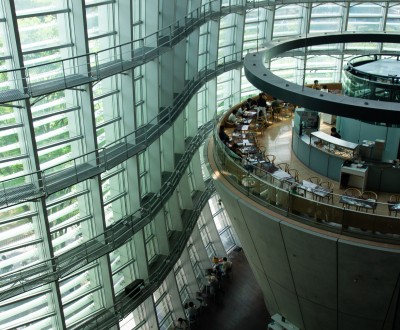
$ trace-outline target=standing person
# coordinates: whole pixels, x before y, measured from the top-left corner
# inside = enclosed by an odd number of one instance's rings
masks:
[[[188,311],[187,309],[188,314],[189,322],[195,321],[197,316],[197,310],[193,302],[191,300],[188,305]]]
[[[264,97],[264,93],[260,93],[258,98],[257,100],[257,104],[259,112],[262,111],[263,116],[266,118],[266,109],[267,105],[266,100]],[[258,115],[259,117],[259,114]]]
[[[272,119],[275,119],[275,115],[279,112],[280,107],[280,103],[277,99],[277,98],[274,97],[272,103],[271,102],[272,114]]]
[[[341,135],[337,132],[336,127],[332,127],[331,130],[331,136],[341,139]]]
[[[223,259],[222,268],[222,272],[225,274],[231,270],[232,266],[232,262],[230,261],[225,257]]]

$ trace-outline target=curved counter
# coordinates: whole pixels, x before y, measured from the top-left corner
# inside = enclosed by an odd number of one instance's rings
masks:
[[[333,153],[329,153],[313,145],[310,145],[310,137],[304,134],[300,137],[293,129],[292,134],[292,149],[297,158],[305,165],[312,170],[333,180],[337,181],[341,181],[341,170],[343,163],[346,159]],[[366,180],[365,189],[376,191],[382,191],[390,193],[399,193],[400,172],[400,168],[395,168],[391,163],[367,162],[364,165],[368,167],[368,176]]]
[[[219,195],[223,202],[246,254],[250,266],[263,292],[268,311],[272,314],[278,313],[299,328],[310,330],[322,329],[327,330],[345,329],[362,330],[391,329],[396,321],[397,298],[393,299],[393,292],[398,291],[398,276],[400,269],[400,249],[397,238],[390,244],[370,240],[368,236],[357,238],[351,236],[352,226],[371,228],[375,226],[388,225],[383,231],[392,229],[399,233],[398,219],[357,212],[309,200],[303,197],[294,195],[270,182],[268,175],[264,180],[253,176],[255,183],[250,188],[243,185],[241,178],[250,174],[228,157],[221,142],[216,136],[208,147],[208,158],[214,175],[215,185]],[[359,230],[360,235],[366,235],[364,231]]]

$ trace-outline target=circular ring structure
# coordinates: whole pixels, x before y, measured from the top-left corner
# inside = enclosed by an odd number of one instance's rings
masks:
[[[250,53],[245,56],[244,62],[245,74],[249,82],[259,89],[275,97],[294,104],[298,104],[306,108],[330,114],[357,119],[365,121],[386,123],[391,124],[400,124],[400,114],[399,103],[370,100],[363,99],[341,95],[326,93],[292,83],[274,74],[264,66],[265,61],[285,52],[290,50],[324,44],[366,42],[391,43],[400,43],[400,39],[398,34],[385,33],[358,33],[351,33],[329,34],[306,36],[299,36],[298,38],[275,40],[267,45],[262,51],[255,53]]]

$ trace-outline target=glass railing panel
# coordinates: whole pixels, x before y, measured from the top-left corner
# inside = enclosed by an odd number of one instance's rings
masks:
[[[281,181],[273,178],[270,173],[265,172],[256,165],[254,167],[244,166],[243,159],[234,154],[228,147],[221,142],[214,130],[214,158],[217,162],[221,174],[233,185],[244,194],[269,208],[280,210],[297,219],[314,225],[318,224],[330,227],[332,231],[352,231],[351,235],[355,234],[370,237],[380,235],[385,235],[385,239],[396,239],[400,231],[400,222],[396,216],[397,205],[359,198],[354,199],[349,202],[341,195],[330,193],[326,196],[322,197],[309,192],[299,193],[293,193],[289,190],[294,181],[289,182]],[[400,213],[400,203],[397,211]],[[391,211],[392,216],[388,215]]]

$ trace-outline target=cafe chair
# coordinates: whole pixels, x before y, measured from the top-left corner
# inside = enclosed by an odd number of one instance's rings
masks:
[[[365,212],[368,212],[371,208],[374,214],[376,207],[376,203],[378,199],[378,195],[375,192],[371,191],[364,191],[361,196],[362,199],[366,201],[371,202],[371,204],[365,204],[365,206],[361,206],[360,205],[359,210],[364,210],[365,208]]]
[[[320,185],[321,183],[321,178],[313,176],[314,177],[310,177],[306,180],[313,183],[317,185]]]
[[[287,172],[294,178],[295,182],[299,182],[299,171],[295,169],[288,169],[288,171]]]
[[[275,164],[276,156],[274,155],[264,154],[264,157],[266,161],[270,163]]]
[[[267,129],[268,125],[265,117],[264,116],[260,116],[259,118],[258,116],[257,123],[257,124],[261,126],[261,127],[265,129],[266,127]]]
[[[356,188],[350,187],[345,190],[343,195],[354,198],[361,198],[361,192],[360,190]],[[348,203],[341,203],[343,204],[343,208],[345,208],[349,209],[352,205]],[[356,208],[357,210],[357,207]]]
[[[289,170],[289,164],[287,163],[280,163],[276,165],[278,168],[286,172],[290,171]]]
[[[359,189],[351,187],[352,188],[348,188],[344,191],[344,195],[351,197],[358,198],[362,197],[361,196],[361,191]]]
[[[265,127],[264,129],[263,125],[257,123],[255,126],[255,131],[259,133],[260,133],[261,137],[262,136],[264,135],[264,131]]]
[[[262,145],[258,145],[258,148],[260,152],[264,154],[266,151],[266,147]]]
[[[326,189],[330,191],[326,196],[318,196],[319,200],[319,201],[323,201],[325,199],[329,200],[327,201],[333,203],[333,193],[334,185],[332,182],[328,181],[322,181],[324,182],[320,182],[319,186]]]
[[[393,210],[392,209],[393,205],[399,204],[400,202],[400,195],[398,194],[392,194],[389,199],[388,204],[388,206],[389,216],[391,216],[393,211],[396,217],[399,212],[400,214],[400,208],[398,211],[397,209]]]

